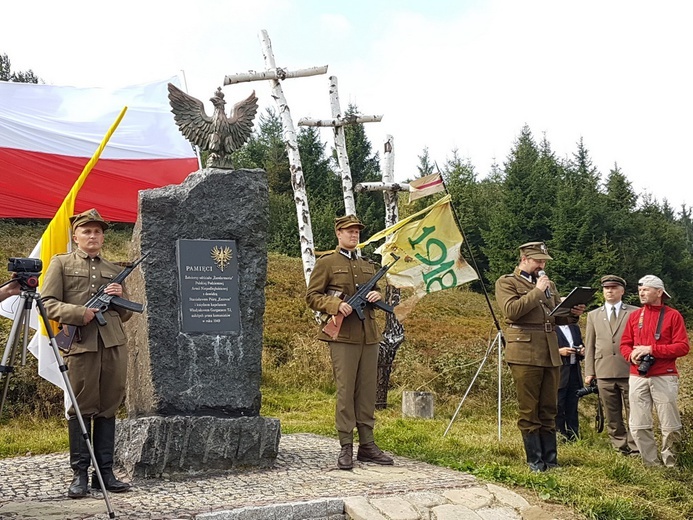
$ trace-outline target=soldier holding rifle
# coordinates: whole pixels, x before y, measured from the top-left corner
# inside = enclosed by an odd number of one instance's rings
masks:
[[[341,327],[331,335],[321,331],[317,339],[328,342],[337,391],[336,424],[341,448],[337,463],[340,469],[348,470],[353,468],[353,454],[354,428],[358,431],[359,445],[357,460],[385,465],[393,465],[393,459],[384,453],[374,442],[375,407],[377,380],[377,364],[381,335],[377,327],[373,305],[381,301],[381,293],[377,286],[365,295],[369,305],[364,308],[362,321],[346,300],[357,292],[357,287],[367,283],[377,275],[373,264],[358,256],[356,250],[363,225],[354,214],[335,219],[335,230],[338,241],[337,249],[319,258],[312,273],[306,295],[306,302],[311,309],[330,316],[342,315]]]
[[[109,226],[94,208],[70,218],[76,248],[73,252],[54,256],[46,272],[42,290],[42,299],[49,318],[63,324],[79,326],[79,332],[65,357],[70,383],[73,389],[88,432],[93,428],[92,441],[96,458],[106,489],[112,492],[128,491],[130,485],[117,479],[113,473],[115,429],[115,415],[125,396],[127,361],[126,337],[122,323],[132,317],[130,311],[114,306],[102,313],[106,323],[100,326],[95,319],[99,309],[84,306],[104,284],[106,294],[124,298],[124,286],[111,282],[124,268],[101,258],[101,251],[104,241],[104,232]],[[88,471],[91,460],[89,450],[72,406],[68,411],[68,428],[70,447],[70,462],[74,477],[67,494],[71,499],[88,496]],[[100,484],[96,476],[92,474],[92,488],[99,489]]]

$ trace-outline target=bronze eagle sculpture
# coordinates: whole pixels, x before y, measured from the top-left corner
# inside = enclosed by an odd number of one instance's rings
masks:
[[[226,104],[223,93],[220,86],[210,100],[215,108],[211,117],[207,115],[202,102],[169,83],[168,83],[169,99],[175,121],[184,137],[202,150],[210,151],[206,166],[229,169],[234,167],[231,158],[231,154],[245,143],[252,133],[253,123],[258,107],[258,101],[254,90],[249,97],[234,106],[231,117],[227,117],[224,108]]]

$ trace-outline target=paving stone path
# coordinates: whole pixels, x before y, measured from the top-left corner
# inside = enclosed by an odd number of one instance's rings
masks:
[[[575,515],[561,515],[542,506],[532,506],[520,495],[502,487],[481,482],[471,475],[396,456],[394,466],[381,466],[356,462],[353,471],[336,470],[335,459],[340,447],[335,439],[309,434],[282,435],[278,459],[273,468],[174,478],[136,480],[130,492],[109,495],[115,518],[137,520],[446,520],[512,519],[541,520],[579,518]],[[71,477],[67,453],[20,457],[0,460],[0,518],[19,520],[100,520],[110,518],[101,493],[77,501],[64,496]]]

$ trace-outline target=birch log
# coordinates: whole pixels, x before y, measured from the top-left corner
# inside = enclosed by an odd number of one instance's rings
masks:
[[[261,72],[252,71],[225,76],[224,82],[224,86],[245,82],[250,82],[254,81],[275,79],[276,80],[282,80],[292,78],[303,77],[323,74],[327,72],[328,66],[322,66],[320,67],[314,67],[306,69],[301,69],[293,71],[280,68],[276,68],[272,70],[260,71]]]
[[[345,211],[345,215],[356,215],[356,211],[353,190],[353,184],[346,145],[344,127],[341,125],[337,125],[333,129],[334,133],[335,147],[339,166],[341,173],[343,196]],[[333,120],[341,120],[341,111],[338,90],[338,81],[336,76],[330,76],[330,102]]]
[[[278,79],[270,79],[272,94],[278,106],[282,123],[284,140],[290,164],[291,184],[293,189],[297,215],[299,231],[300,246],[306,284],[308,285],[315,263],[314,240],[305,184],[295,130],[289,107]],[[268,70],[277,70],[269,36],[266,30],[262,30],[260,36],[265,64]]]
[[[376,398],[376,409],[383,409],[387,407],[387,397],[392,366],[395,356],[404,339],[404,327],[397,319],[393,313],[386,313],[386,322],[382,340],[379,345]],[[381,164],[383,185],[394,185],[394,140],[391,135],[387,135],[384,145],[383,158]],[[398,190],[391,190],[383,189],[386,213],[385,218],[385,224],[388,228],[398,222]],[[396,306],[400,301],[400,290],[391,286],[386,287],[386,300],[389,305]]]

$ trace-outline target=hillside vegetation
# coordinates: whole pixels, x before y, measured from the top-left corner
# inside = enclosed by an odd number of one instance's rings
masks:
[[[387,409],[378,412],[376,439],[383,448],[399,456],[405,456],[467,472],[514,488],[533,501],[569,508],[570,512],[557,514],[558,518],[623,519],[684,519],[693,517],[693,450],[686,439],[677,469],[645,469],[638,459],[622,457],[611,449],[606,434],[594,432],[595,396],[584,397],[580,403],[582,440],[559,446],[559,469],[535,475],[526,468],[520,436],[516,426],[516,406],[509,371],[502,365],[501,440],[498,439],[498,372],[497,349],[485,355],[497,332],[485,298],[465,288],[434,293],[422,299],[404,323],[406,338],[396,357],[390,383]],[[310,432],[334,437],[334,389],[327,348],[315,339],[316,325],[303,300],[305,286],[300,259],[270,253],[267,281],[262,384],[263,400],[262,415],[280,418],[283,433]],[[19,367],[11,381],[8,401],[0,428],[0,457],[67,450],[67,436],[61,416],[62,398],[55,388],[37,377],[35,362],[30,355],[26,367]],[[37,242],[44,225],[0,221],[0,256],[26,256]],[[401,413],[401,395],[404,390],[427,390],[435,396],[435,418],[431,420],[404,418]],[[680,403],[687,432],[693,425],[691,419],[693,366],[690,357],[680,360],[681,380]],[[128,226],[117,226],[107,233],[108,257],[124,260],[131,230]],[[442,436],[482,362],[483,367],[447,436]],[[0,338],[4,346],[11,323],[3,318],[0,322]]]

